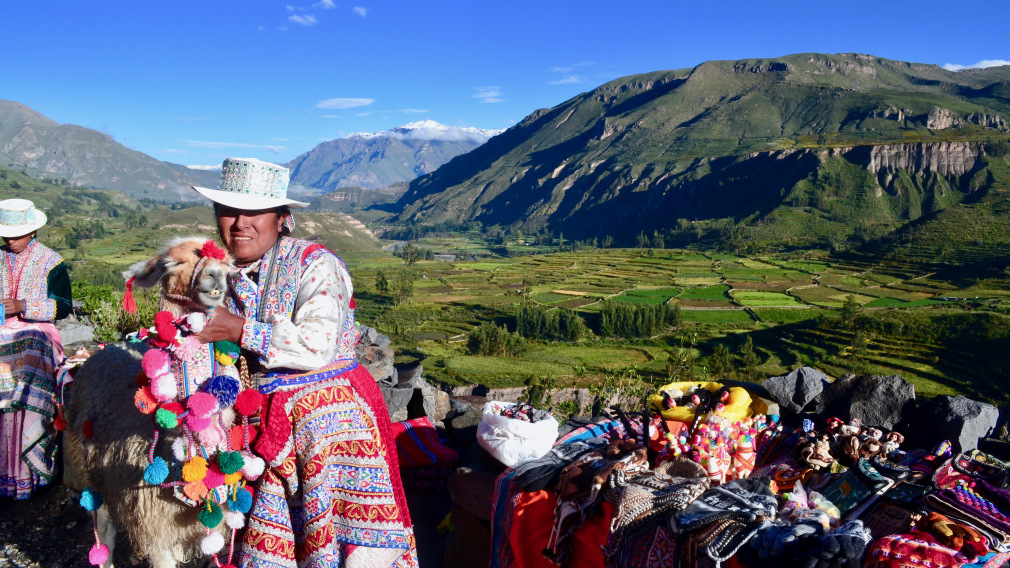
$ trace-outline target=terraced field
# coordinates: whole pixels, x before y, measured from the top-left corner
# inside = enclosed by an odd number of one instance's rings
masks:
[[[373,253],[352,254],[349,261],[359,295],[359,313],[374,316],[383,332],[395,329],[400,362],[412,357],[424,363],[427,375],[436,382],[514,385],[551,373],[564,383],[597,382],[610,373],[634,370],[648,380],[667,380],[671,363],[678,360],[681,347],[695,345],[697,357],[691,362],[695,376],[707,374],[713,363],[707,359],[719,343],[727,346],[735,357],[747,336],[752,337],[760,362],[753,375],[756,379],[783,372],[799,364],[815,365],[836,377],[852,371],[902,375],[914,383],[921,396],[958,392],[998,401],[1010,397],[995,381],[979,378],[1003,376],[1003,359],[984,355],[969,343],[912,337],[924,325],[920,316],[906,328],[890,324],[889,333],[861,332],[840,319],[841,309],[850,297],[860,306],[860,321],[882,314],[905,313],[932,316],[966,308],[1001,318],[1010,311],[1010,282],[998,279],[964,282],[943,280],[928,267],[896,262],[878,263],[859,258],[836,259],[822,254],[756,257],[667,250],[648,255],[642,249],[607,249],[502,259],[451,262],[423,261],[413,266],[414,292],[407,304],[370,309],[368,303],[385,301],[373,288],[377,269],[395,275],[398,259],[384,260]],[[466,333],[486,320],[514,329],[517,305],[531,301],[548,309],[572,308],[585,319],[590,331],[578,344],[531,342],[518,358],[473,356],[466,352]],[[597,338],[600,308],[606,300],[631,306],[679,306],[679,326],[647,339],[616,341]]]

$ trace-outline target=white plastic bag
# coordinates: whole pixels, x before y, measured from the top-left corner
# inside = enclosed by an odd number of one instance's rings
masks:
[[[481,421],[477,429],[477,443],[497,460],[509,467],[515,467],[520,464],[546,455],[551,449],[558,436],[559,425],[556,419],[549,415],[535,422],[529,422],[505,417],[497,413],[498,409],[516,406],[512,403],[492,401],[485,404]]]

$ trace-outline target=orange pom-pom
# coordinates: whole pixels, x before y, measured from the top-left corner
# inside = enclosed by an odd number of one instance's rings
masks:
[[[183,493],[189,498],[195,501],[202,501],[209,493],[209,491],[202,481],[195,481],[186,484],[183,488]]]
[[[158,406],[158,402],[153,395],[149,386],[144,386],[146,387],[139,388],[136,392],[134,400],[136,407],[144,414],[150,414],[156,411]]]

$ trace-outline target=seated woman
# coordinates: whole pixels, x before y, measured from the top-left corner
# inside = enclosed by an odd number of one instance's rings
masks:
[[[10,199],[0,201],[0,235],[5,243],[0,254],[0,369],[0,496],[26,500],[34,490],[50,483],[54,469],[56,453],[54,418],[55,371],[63,358],[62,343],[53,322],[67,316],[71,309],[71,288],[66,264],[59,254],[36,241],[36,231],[47,223],[47,216],[29,200]]]
[[[243,542],[239,567],[380,567],[417,565],[415,539],[403,489],[386,406],[373,377],[354,360],[357,338],[351,280],[343,261],[320,244],[287,237],[294,224],[289,209],[307,205],[287,198],[288,169],[256,160],[228,159],[224,161],[220,189],[194,188],[214,203],[220,237],[239,268],[230,277],[229,311],[210,311],[205,328],[196,336],[205,342],[231,341],[240,345],[255,374],[260,392],[267,396],[261,419],[262,433],[253,446],[270,466],[259,481]]]

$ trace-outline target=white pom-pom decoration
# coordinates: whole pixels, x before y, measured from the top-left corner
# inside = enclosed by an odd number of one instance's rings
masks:
[[[173,441],[172,446],[173,455],[177,461],[181,463],[186,461],[187,457],[187,440],[183,437],[178,437]]]
[[[215,554],[224,548],[225,541],[222,535],[216,532],[214,532],[202,539],[200,545],[201,551],[206,555],[211,555]]]
[[[232,529],[240,529],[244,527],[245,523],[245,516],[241,513],[237,511],[229,511],[224,514],[224,520],[227,526]]]
[[[205,315],[200,312],[194,312],[187,315],[187,323],[193,333],[199,333],[203,330],[206,323]]]
[[[251,481],[254,481],[262,475],[265,469],[265,461],[261,458],[247,453],[243,453],[244,461],[242,472],[245,477]]]
[[[174,400],[178,394],[178,390],[174,376],[170,372],[152,379],[151,384],[151,391],[154,397],[160,402],[164,402]]]

